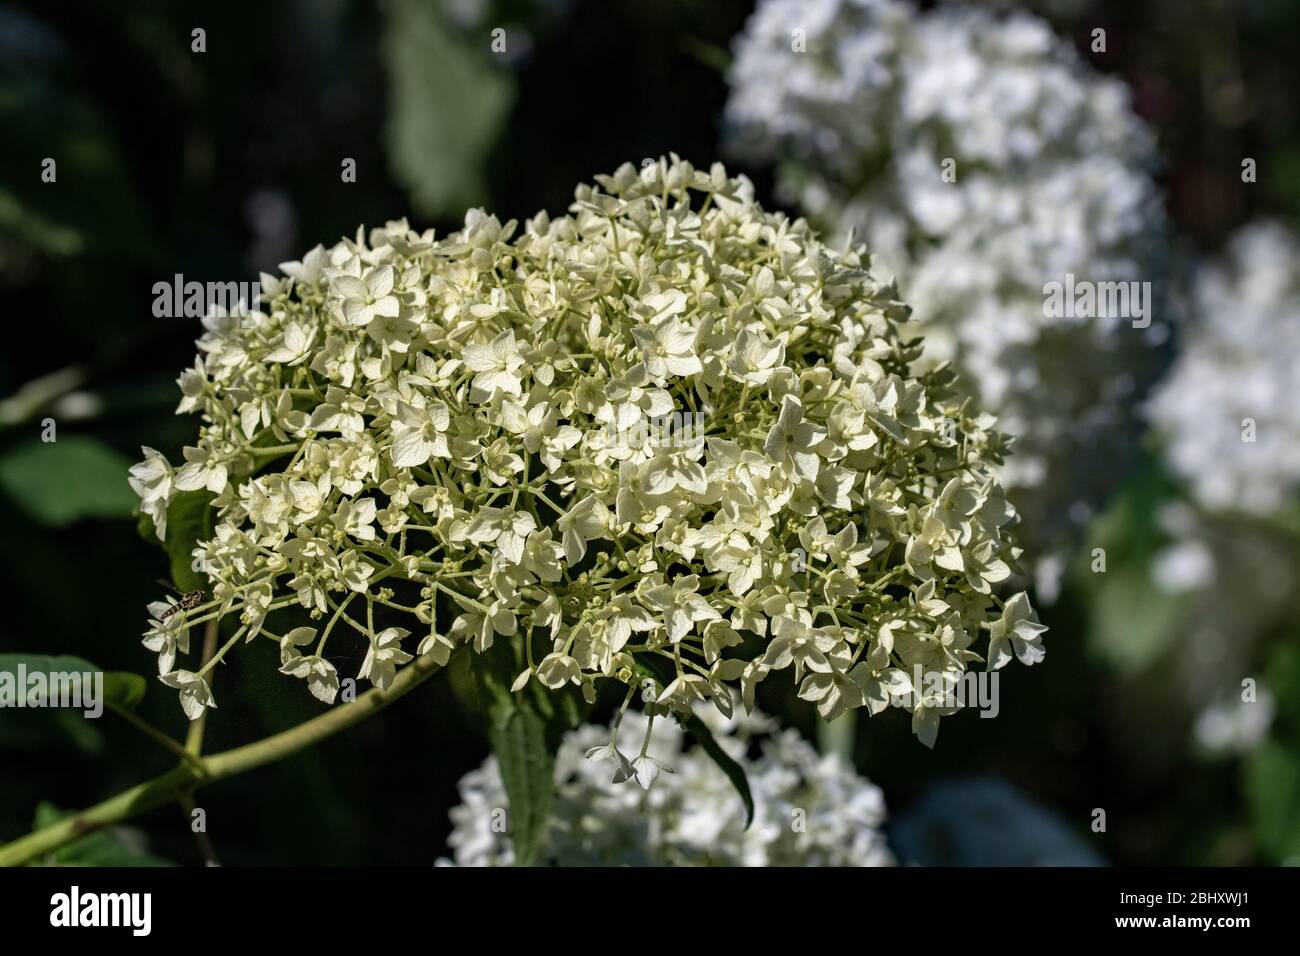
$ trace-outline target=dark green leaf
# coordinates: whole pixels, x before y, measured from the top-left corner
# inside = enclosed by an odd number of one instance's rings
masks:
[[[467,701],[487,716],[489,741],[500,766],[510,808],[510,831],[518,865],[534,864],[542,844],[553,800],[555,756],[565,733],[583,721],[588,706],[574,687],[552,692],[533,679],[519,693],[509,691],[517,675],[524,669],[526,656],[521,638],[509,641],[500,637],[483,653],[463,653],[458,667],[464,667],[470,680],[462,682]]]
[[[544,837],[553,798],[555,753],[548,742],[546,721],[532,708],[505,702],[494,707],[489,728],[489,738],[500,769],[509,804],[509,827],[517,866],[534,865]]]
[[[1186,622],[1186,599],[1158,587],[1150,575],[1154,557],[1168,540],[1157,519],[1161,503],[1177,492],[1157,460],[1146,457],[1112,497],[1108,505],[1089,525],[1087,539],[1071,573],[1076,584],[1087,597],[1092,610],[1087,623],[1089,647],[1119,672],[1136,675],[1155,663],[1178,639]],[[1097,550],[1104,554],[1105,572],[1092,570]]]
[[[168,506],[165,548],[169,556],[171,578],[176,587],[184,593],[199,588],[207,588],[208,582],[205,575],[193,569],[193,551],[198,543],[211,537],[213,532],[213,513],[210,504],[213,496],[206,490],[178,493]]]
[[[732,54],[724,47],[693,36],[686,35],[678,39],[678,46],[680,50],[706,67],[721,75],[725,75],[731,67],[732,61]]]
[[[80,712],[60,709],[53,712],[55,732],[60,732],[80,751],[89,755],[100,755],[106,750],[106,742],[104,736],[97,727],[98,722],[86,720]]]
[[[486,35],[474,43],[463,42],[448,29],[438,4],[413,0],[391,0],[386,7],[385,64],[389,75],[390,111],[385,135],[395,177],[409,189],[418,209],[428,215],[446,215],[487,200],[483,171],[488,153],[499,137],[514,100],[515,80],[491,53]]]
[[[155,523],[150,516],[142,511],[136,513],[136,529],[138,534],[145,542],[153,544],[158,542]]]
[[[45,525],[64,526],[86,517],[114,518],[130,516],[138,502],[127,481],[130,463],[124,456],[95,439],[81,435],[70,435],[49,443],[37,441],[18,446],[0,457],[0,486],[29,517]]]
[[[1300,759],[1294,750],[1274,739],[1263,743],[1250,754],[1244,767],[1244,787],[1249,802],[1252,827],[1259,846],[1272,861],[1277,863],[1300,856]]]
[[[82,251],[85,243],[82,234],[75,229],[48,219],[37,210],[24,204],[14,193],[0,186],[0,230],[15,236],[20,240],[42,252],[54,256],[72,256]]]
[[[104,692],[107,702],[120,710],[134,710],[146,694],[148,683],[143,676],[128,672],[104,672]]]
[[[752,793],[743,767],[726,753],[717,742],[709,728],[697,716],[693,714],[681,722],[683,726],[730,780],[740,796],[746,810],[746,830],[752,824],[755,810]]]
[[[134,673],[107,671],[84,659],[68,655],[55,656],[28,654],[0,654],[0,672],[14,675],[13,679],[17,680],[19,664],[23,665],[25,674],[43,673],[48,676],[52,674],[91,673],[103,673],[103,702],[105,706],[120,710],[133,710],[144,696],[148,684],[144,677]]]
[[[46,865],[100,867],[155,867],[174,866],[172,862],[146,853],[143,837],[136,830],[122,827],[114,827],[97,831],[75,840],[42,858],[41,862]],[[70,814],[45,801],[38,804],[35,825],[38,829],[56,823]]]

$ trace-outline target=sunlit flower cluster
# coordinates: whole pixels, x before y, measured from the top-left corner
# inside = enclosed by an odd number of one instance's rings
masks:
[[[713,723],[717,743],[734,759],[744,762],[755,805],[755,817],[748,829],[744,807],[724,772],[674,725],[655,732],[647,755],[663,767],[653,788],[626,787],[612,781],[609,762],[585,759],[585,754],[605,750],[613,738],[619,749],[634,752],[648,736],[648,717],[629,711],[616,731],[590,724],[568,734],[557,755],[555,803],[545,831],[540,859],[553,865],[842,866],[888,866],[893,860],[880,830],[886,814],[882,792],[832,755],[822,756],[794,730],[775,731],[770,720],[760,715],[723,719],[714,711],[701,709],[701,716]],[[453,831],[448,841],[456,864],[464,866],[509,866],[515,861],[510,837],[502,823],[508,802],[495,758],[489,757],[482,766],[460,780],[461,804],[452,810]]]
[[[1133,441],[1132,413],[1159,364],[1151,344],[1163,337],[1157,262],[1163,215],[1150,172],[1154,156],[1152,135],[1132,111],[1125,86],[1096,74],[1040,20],[1028,15],[948,8],[922,13],[897,0],[763,0],[736,44],[727,116],[733,152],[743,160],[776,162],[778,188],[836,242],[851,233],[871,249],[873,273],[896,277],[926,339],[927,358],[955,360],[966,386],[1018,441],[1003,480],[1025,519],[1025,536],[1040,557],[1070,544],[1080,520],[1121,474]],[[1084,281],[1153,281],[1154,321],[1148,330],[1134,329],[1129,317],[1067,317],[1046,314],[1044,286],[1071,276]]]
[[[181,412],[199,411],[203,426],[178,469],[150,449],[131,478],[161,536],[168,502],[180,491],[210,491],[217,525],[196,556],[212,582],[212,601],[163,621],[157,614],[146,640],[192,718],[213,702],[199,672],[175,668],[183,628],[218,613],[237,614],[242,628],[213,658],[262,633],[280,642],[282,671],[333,702],[340,682],[325,643],[355,630],[368,647],[358,676],[383,689],[415,654],[445,660],[459,644],[481,651],[504,639],[525,651],[515,685],[576,686],[593,699],[598,678],[614,679],[679,712],[704,699],[729,712],[735,683],[751,708],[756,684],[773,671],[792,670],[801,694],[827,718],[864,705],[874,714],[906,694],[916,732],[932,744],[947,695],[992,635],[988,667],[1042,658],[1041,629],[1022,594],[1003,602],[994,592],[1019,554],[1007,532],[1016,519],[994,476],[1006,442],[988,417],[956,393],[948,370],[912,371],[920,346],[899,335],[908,310],[863,270],[860,251],[830,252],[803,223],[759,208],[749,181],[673,159],[621,169],[578,188],[569,216],[503,223],[477,209],[445,239],[395,222],[283,265],[284,277],[263,276],[259,311],[206,319],[197,362],[181,376]],[[271,610],[298,605],[320,623],[277,634],[266,626]],[[687,431],[640,427],[678,413],[704,425]]]

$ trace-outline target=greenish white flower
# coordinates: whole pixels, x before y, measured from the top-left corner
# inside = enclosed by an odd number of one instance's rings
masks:
[[[1033,664],[1041,660],[1045,653],[1041,643],[1041,635],[1048,629],[1039,622],[1037,615],[1029,605],[1026,595],[1022,592],[1012,597],[1004,606],[1002,616],[990,626],[990,642],[988,658],[988,669],[999,669],[1011,660],[1012,654],[1024,664]]]
[[[196,720],[210,707],[215,709],[216,705],[210,687],[204,679],[195,673],[187,670],[174,670],[160,675],[160,681],[165,685],[178,691],[181,707],[189,720]]]
[[[176,604],[171,601],[149,603],[148,610],[151,617],[149,630],[145,634],[142,642],[145,647],[158,655],[157,663],[160,675],[169,673],[173,670],[178,652],[189,653],[189,631],[182,613],[168,613]]]
[[[143,461],[130,467],[128,481],[132,489],[141,499],[140,510],[151,518],[160,540],[164,540],[166,531],[166,504],[173,490],[174,473],[170,463],[157,451],[146,446],[141,449],[145,457]]]
[[[401,628],[386,628],[375,636],[374,640],[365,657],[358,676],[369,680],[377,687],[386,691],[391,684],[398,667],[414,659],[413,655],[401,649],[401,641],[409,636],[410,632]]]

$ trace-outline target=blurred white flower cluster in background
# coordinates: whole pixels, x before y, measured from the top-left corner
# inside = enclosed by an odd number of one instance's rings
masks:
[[[1245,227],[1231,239],[1225,257],[1198,270],[1190,305],[1194,320],[1176,362],[1150,402],[1150,414],[1165,443],[1167,461],[1174,473],[1189,483],[1196,500],[1209,510],[1267,515],[1278,510],[1300,490],[1300,392],[1296,386],[1300,357],[1300,238],[1279,223],[1261,222]]]
[[[833,755],[822,756],[794,730],[778,730],[772,720],[760,714],[724,718],[711,708],[699,707],[696,713],[710,725],[720,746],[734,759],[743,760],[754,800],[756,818],[746,830],[744,807],[724,772],[700,748],[687,748],[689,740],[676,722],[659,720],[647,753],[666,768],[648,790],[613,782],[611,762],[583,757],[603,750],[611,739],[611,728],[587,725],[568,734],[557,755],[555,802],[540,859],[555,865],[886,866],[894,862],[880,829],[886,816],[882,792]],[[494,826],[508,802],[496,760],[492,756],[460,780],[461,804],[451,811],[454,828],[448,842],[458,866],[509,866],[514,858],[509,834]],[[614,734],[619,750],[635,752],[647,734],[648,716],[628,711]]]
[[[871,248],[873,272],[899,280],[931,360],[954,359],[967,388],[999,416],[1001,427],[1017,438],[1017,456],[1003,471],[1048,597],[1053,593],[1052,573],[1090,509],[1122,476],[1139,431],[1133,424],[1146,386],[1160,370],[1157,345],[1164,337],[1162,295],[1163,206],[1151,176],[1155,153],[1152,134],[1132,110],[1125,84],[1098,74],[1036,17],[947,7],[924,13],[896,0],[763,0],[736,42],[727,117],[732,152],[745,160],[777,163],[777,190],[837,242],[851,234]],[[1045,313],[1044,284],[1070,276],[1089,281],[1151,281],[1156,297],[1152,327],[1138,330],[1127,318],[1050,318]]]
[[[1196,272],[1188,297],[1189,323],[1176,361],[1149,403],[1149,415],[1161,442],[1167,468],[1187,487],[1190,501],[1165,503],[1160,514],[1160,527],[1171,539],[1153,561],[1152,576],[1159,589],[1193,603],[1184,645],[1194,666],[1185,668],[1189,696],[1201,708],[1194,730],[1197,742],[1211,752],[1247,752],[1268,733],[1275,708],[1268,688],[1257,687],[1254,701],[1242,702],[1239,681],[1254,674],[1252,667],[1262,643],[1285,626],[1295,601],[1294,585],[1300,570],[1294,533],[1294,514],[1300,482],[1300,392],[1296,387],[1300,358],[1300,237],[1280,223],[1265,221],[1249,224],[1232,237],[1221,259],[1208,261]]]

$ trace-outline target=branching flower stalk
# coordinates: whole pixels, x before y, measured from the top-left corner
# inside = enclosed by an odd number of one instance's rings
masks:
[[[276,762],[324,740],[368,718],[424,683],[440,666],[432,655],[416,658],[394,680],[388,690],[372,689],[351,703],[341,705],[292,728],[240,747],[208,756],[191,756],[171,770],[22,838],[0,846],[0,866],[26,865],[93,831],[122,822],[154,808],[178,800],[198,788]]]

